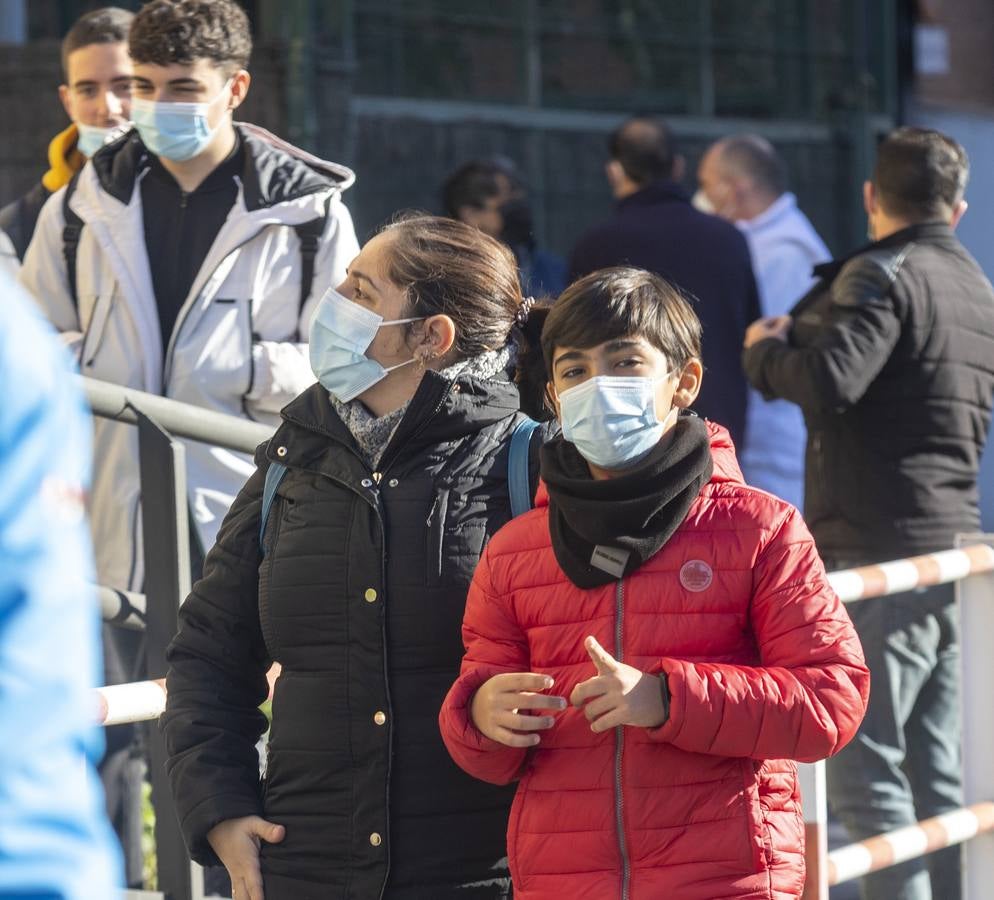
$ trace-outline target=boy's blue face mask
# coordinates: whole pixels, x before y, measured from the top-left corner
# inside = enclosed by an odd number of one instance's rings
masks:
[[[559,395],[561,424],[564,438],[575,445],[580,454],[589,462],[604,469],[620,470],[636,465],[658,444],[670,418],[680,411],[674,406],[661,422],[656,415],[655,398],[657,384],[669,377],[668,373],[660,378],[635,377],[595,376]]]
[[[230,78],[216,97],[209,102],[199,103],[153,101],[142,98],[133,98],[131,108],[132,120],[146,148],[155,155],[176,162],[184,162],[200,154],[209,144],[214,137],[223,119],[213,129],[209,123],[209,109],[224,96],[231,82]]]
[[[414,362],[415,358],[388,368],[365,355],[380,327],[419,321],[425,317],[385,321],[377,314],[345,297],[332,287],[324,295],[311,324],[309,339],[309,353],[312,370],[322,386],[343,403],[351,401],[383,379],[392,371]]]

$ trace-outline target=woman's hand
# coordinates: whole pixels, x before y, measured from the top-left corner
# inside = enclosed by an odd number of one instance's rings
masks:
[[[561,710],[567,707],[566,698],[538,693],[552,687],[555,681],[549,676],[531,673],[508,673],[493,676],[479,688],[473,698],[470,713],[476,728],[487,737],[508,747],[525,748],[537,745],[541,737],[533,732],[550,729],[555,723],[554,716],[539,716],[523,714],[519,710],[546,709]]]
[[[263,886],[259,860],[260,842],[280,843],[285,835],[285,827],[269,822],[258,816],[248,816],[223,821],[212,828],[207,835],[207,840],[225,867],[231,879],[233,900],[264,900]]]
[[[624,725],[652,728],[660,726],[666,722],[666,709],[663,699],[663,687],[658,676],[654,676],[615,660],[591,635],[585,640],[585,646],[598,672],[596,676],[576,686],[569,700],[575,707],[582,708],[593,732],[601,732]]]

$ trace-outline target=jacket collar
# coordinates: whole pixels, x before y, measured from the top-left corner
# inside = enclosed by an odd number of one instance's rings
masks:
[[[671,180],[660,180],[650,184],[633,194],[619,200],[616,207],[620,210],[624,210],[670,202],[690,203],[690,193],[682,186]]]
[[[244,150],[241,177],[245,207],[250,212],[294,201],[333,188],[343,190],[354,182],[354,174],[346,168],[317,158],[271,135],[263,129],[244,123],[235,123]],[[148,167],[151,154],[144,146],[136,130],[132,130],[97,151],[92,161],[101,188],[124,205],[128,204],[139,176]]]
[[[42,178],[42,184],[50,193],[54,193],[67,184],[87,161],[77,148],[78,136],[78,130],[74,122],[53,138],[49,145],[48,152],[49,169]]]
[[[793,215],[797,210],[796,196],[790,192],[784,192],[768,208],[758,215],[751,219],[740,219],[734,223],[743,231],[752,232],[759,231],[777,223],[782,219]]]
[[[814,267],[813,272],[816,277],[828,280],[834,279],[848,261],[856,257],[878,249],[890,249],[912,243],[924,243],[952,248],[960,246],[953,230],[948,224],[939,221],[916,224],[900,230],[880,240],[866,244],[846,256]]]
[[[454,441],[478,431],[518,412],[520,403],[517,389],[509,380],[481,380],[465,374],[452,381],[429,369],[423,378],[381,459],[379,468],[384,471],[394,464],[417,455],[433,445]],[[283,423],[269,444],[268,459],[286,464],[315,467],[341,479],[347,473],[367,472],[351,434],[329,401],[327,391],[316,383],[282,410]],[[349,450],[348,454],[326,452],[329,440]],[[274,449],[280,446],[287,447],[285,456],[277,456]]]

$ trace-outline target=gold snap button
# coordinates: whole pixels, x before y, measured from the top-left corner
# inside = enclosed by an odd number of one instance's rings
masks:
[[[368,603],[372,603],[376,601],[378,595],[375,589],[370,588],[365,591],[364,598]]]
[[[381,726],[386,723],[386,714],[382,711],[378,711],[374,714],[373,719],[376,724]]]
[[[375,847],[381,846],[382,840],[382,836],[378,833],[375,832],[370,835],[369,840],[370,844]]]

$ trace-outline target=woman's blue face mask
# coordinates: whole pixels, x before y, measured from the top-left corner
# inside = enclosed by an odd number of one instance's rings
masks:
[[[382,317],[347,298],[331,287],[322,298],[311,325],[309,340],[309,352],[312,369],[319,382],[341,402],[349,402],[386,377],[390,372],[414,362],[415,358],[388,368],[365,355],[379,328],[419,321],[425,317],[384,321]]]

